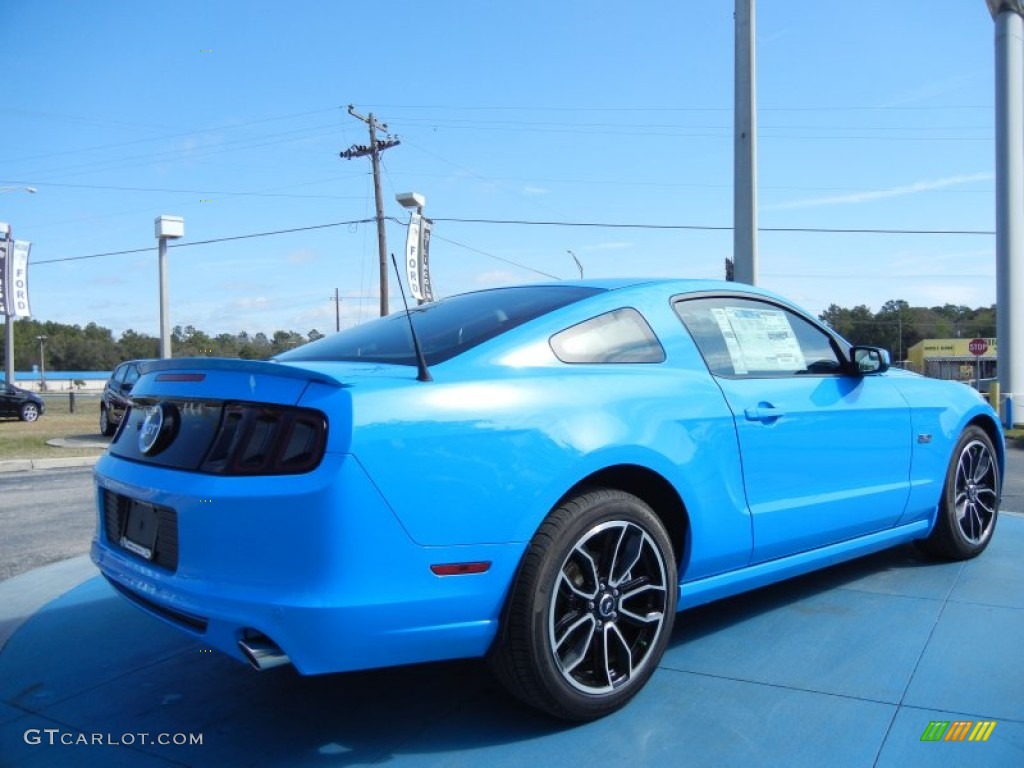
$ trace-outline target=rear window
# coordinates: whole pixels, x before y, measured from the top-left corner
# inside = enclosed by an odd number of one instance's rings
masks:
[[[468,293],[413,308],[410,313],[428,366],[438,364],[537,317],[603,291],[599,288],[575,286],[521,286]],[[357,361],[412,365],[416,364],[408,321],[403,311],[362,324],[279,355],[275,359],[282,361]]]
[[[623,308],[593,318],[554,335],[549,342],[552,349],[560,360],[567,363],[659,363],[665,361],[665,353],[655,334],[641,314],[633,308]]]

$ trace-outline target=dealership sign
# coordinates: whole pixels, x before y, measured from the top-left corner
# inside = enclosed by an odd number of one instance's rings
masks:
[[[0,308],[7,317],[28,317],[31,315],[28,294],[28,262],[31,244],[25,241],[0,240]]]
[[[433,300],[429,271],[429,247],[432,225],[430,220],[417,213],[412,213],[407,231],[406,258],[407,277],[411,295],[421,302],[428,302]]]

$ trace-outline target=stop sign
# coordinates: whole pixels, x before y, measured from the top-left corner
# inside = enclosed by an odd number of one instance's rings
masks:
[[[984,355],[988,350],[988,344],[986,340],[982,338],[974,338],[969,342],[968,347],[970,353],[976,356]]]

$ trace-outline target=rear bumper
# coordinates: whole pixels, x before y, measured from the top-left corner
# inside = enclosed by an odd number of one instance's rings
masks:
[[[242,662],[238,641],[256,632],[270,638],[305,675],[483,655],[494,638],[503,601],[525,545],[520,543],[423,548],[412,541],[353,456],[329,454],[315,472],[295,476],[264,478],[220,478],[138,465],[106,454],[96,466],[100,516],[91,556],[105,577],[142,608]],[[155,565],[109,541],[103,521],[104,490],[176,510],[178,525],[178,568],[173,572]],[[480,574],[438,577],[429,568],[434,563],[491,561],[490,570]]]

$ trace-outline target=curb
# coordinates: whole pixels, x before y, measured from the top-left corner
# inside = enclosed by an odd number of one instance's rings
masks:
[[[101,456],[93,456],[54,458],[28,459],[21,459],[0,461],[0,473],[50,469],[93,466]]]

